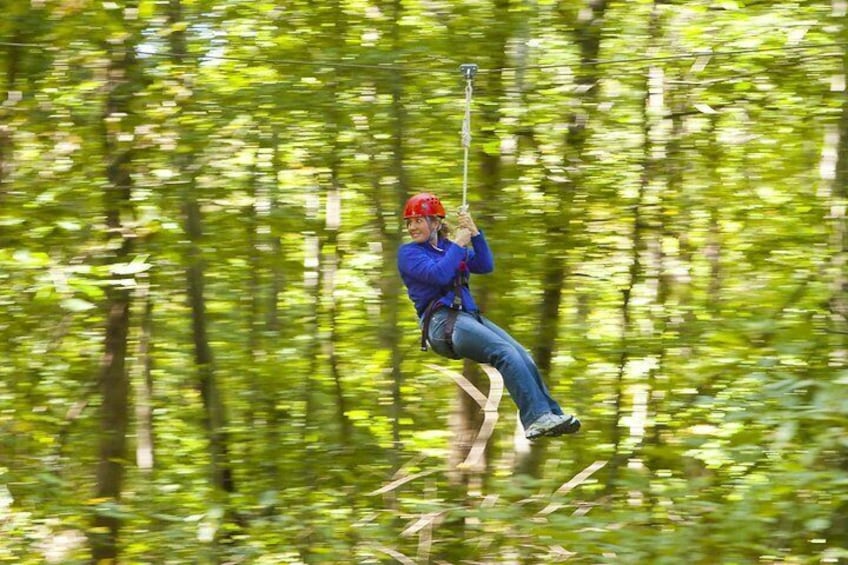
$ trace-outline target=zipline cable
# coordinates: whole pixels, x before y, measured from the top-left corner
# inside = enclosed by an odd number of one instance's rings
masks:
[[[635,57],[588,61],[580,63],[561,63],[479,69],[480,74],[508,71],[529,70],[546,70],[579,66],[595,66],[636,65],[640,63],[651,63],[711,57],[732,57],[738,55],[764,53],[819,50],[848,47],[847,42],[831,42],[754,48],[744,48],[728,50],[702,50],[663,56]],[[372,64],[338,61],[315,61],[261,57],[246,57],[209,53],[197,53],[193,54],[183,53],[183,57],[193,57],[210,61],[227,61],[249,63],[263,63],[281,65],[322,67],[329,68],[383,71],[402,73],[446,73],[455,71],[439,67],[418,67],[406,65],[386,64]],[[8,42],[0,41],[1,47],[21,47],[45,50],[60,49],[56,46],[36,43]],[[139,50],[136,54],[146,57],[171,57],[175,54],[156,51]],[[824,55],[841,57],[842,53],[832,52]]]

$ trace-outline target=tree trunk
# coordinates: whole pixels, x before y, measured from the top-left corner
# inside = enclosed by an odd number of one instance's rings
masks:
[[[654,169],[655,187],[650,194],[656,209],[650,217],[645,240],[647,269],[652,275],[654,310],[652,342],[647,349],[655,356],[656,363],[649,371],[647,382],[647,395],[645,411],[646,425],[650,425],[650,429],[645,429],[641,455],[645,465],[650,472],[664,467],[666,450],[661,447],[663,440],[661,429],[667,424],[668,410],[664,409],[670,392],[669,379],[665,374],[667,349],[671,346],[670,329],[672,322],[669,298],[675,284],[672,263],[673,257],[664,247],[664,239],[673,234],[673,226],[669,220],[674,214],[674,200],[683,187],[682,167],[677,165],[683,161],[681,153],[682,119],[677,109],[676,93],[673,87],[667,85],[673,81],[665,80],[655,88],[663,88],[657,94],[663,102],[645,117],[654,117],[659,134],[653,134],[653,153],[659,157],[648,161]],[[651,37],[659,39],[663,33],[659,0],[655,0],[650,23]],[[652,505],[659,504],[655,494],[649,499]],[[658,119],[654,112],[662,112],[662,119]],[[651,85],[650,78],[648,84],[650,91]]]
[[[273,176],[270,183],[269,208],[271,263],[271,281],[266,314],[266,329],[268,338],[272,344],[279,344],[282,337],[279,298],[287,283],[286,273],[283,267],[286,257],[281,240],[281,235],[284,230],[282,225],[272,219],[278,217],[281,205],[277,180],[283,168],[278,131],[275,127],[272,137],[273,155]],[[290,418],[288,411],[281,409],[278,400],[285,394],[275,382],[264,400],[269,415],[268,442],[270,448],[271,460],[266,462],[275,484],[279,484],[280,458],[283,449],[282,432]],[[270,362],[276,364],[275,356]]]
[[[336,419],[339,431],[339,439],[341,446],[348,447],[352,432],[351,423],[347,416],[347,406],[336,347],[338,336],[336,314],[338,309],[336,295],[336,278],[340,261],[338,246],[338,232],[341,222],[341,190],[338,177],[338,158],[332,157],[333,164],[331,174],[331,185],[326,199],[324,253],[322,270],[323,286],[323,316],[329,331],[329,339],[324,340],[323,345],[333,383],[335,399]],[[335,147],[333,151],[337,157],[339,148]]]
[[[381,268],[375,283],[380,293],[379,326],[376,331],[379,347],[389,352],[390,365],[385,372],[390,382],[393,449],[390,453],[392,471],[399,467],[402,447],[400,435],[400,421],[403,411],[401,391],[402,378],[401,365],[403,357],[400,346],[401,336],[399,325],[402,285],[397,269],[397,253],[403,239],[397,219],[409,191],[403,162],[405,149],[404,135],[405,123],[402,88],[400,84],[401,77],[392,75],[391,91],[392,141],[390,171],[383,171],[378,160],[380,142],[374,141],[368,149],[373,172],[371,176],[371,199],[375,206],[374,215],[379,232],[381,255]],[[383,174],[393,176],[396,180],[389,192],[390,198],[385,200],[386,187],[382,183]]]
[[[494,204],[502,187],[500,144],[498,136],[498,127],[501,117],[501,104],[505,97],[501,69],[507,66],[508,41],[513,28],[510,12],[510,0],[496,0],[493,7],[492,23],[488,26],[484,41],[490,56],[484,59],[484,68],[496,69],[489,73],[479,73],[472,83],[473,91],[471,126],[472,139],[468,167],[469,171],[479,170],[479,179],[476,183],[470,173],[468,181],[468,207],[478,225],[484,231],[494,224]],[[456,484],[465,479],[469,495],[478,496],[482,493],[484,477],[473,471],[457,471],[455,466],[467,458],[483,420],[480,406],[457,386],[450,418],[452,437],[448,462],[451,469],[449,476]],[[490,278],[477,276],[473,281],[472,291],[479,310],[484,313],[491,307]],[[487,394],[488,382],[477,364],[466,359],[463,365],[464,377],[483,393]],[[487,458],[491,459],[492,449],[496,442],[493,436],[486,447]],[[457,73],[457,85],[465,85],[462,75]]]
[[[403,414],[403,401],[401,393],[403,374],[401,370],[401,360],[398,301],[401,293],[401,285],[397,271],[397,252],[402,240],[398,227],[390,223],[402,209],[410,192],[408,179],[405,168],[406,123],[407,119],[404,103],[403,76],[398,73],[393,73],[390,78],[392,130],[391,137],[392,160],[391,164],[392,174],[396,180],[390,211],[378,210],[382,235],[383,264],[381,282],[382,302],[385,306],[381,336],[381,344],[391,349],[391,360],[392,430],[394,449],[394,468],[398,466],[402,447],[400,435],[400,424]],[[402,50],[401,27],[400,23],[403,15],[403,4],[401,0],[393,0],[390,8],[392,16],[391,43],[394,49],[398,51]],[[380,198],[376,198],[379,207]]]
[[[185,231],[188,241],[186,261],[186,276],[188,299],[191,311],[192,332],[199,390],[201,394],[204,410],[204,420],[209,440],[209,450],[213,485],[218,493],[233,494],[236,490],[229,454],[228,435],[226,429],[227,422],[223,400],[216,378],[212,350],[208,340],[205,297],[204,262],[200,245],[203,235],[201,212],[194,178],[195,172],[189,161],[190,157],[177,158],[176,167],[184,179],[181,197]],[[181,0],[170,0],[167,14],[170,31],[169,41],[172,61],[177,68],[182,68],[187,50]],[[179,130],[178,134],[182,139],[187,132]]]
[[[721,160],[721,145],[718,139],[718,115],[714,113],[711,117],[708,133],[709,137],[707,148],[708,153],[707,160],[714,165],[711,168],[712,174],[711,185],[716,191],[715,195],[711,195],[708,202],[709,214],[708,240],[705,253],[710,265],[710,275],[707,294],[708,301],[707,310],[716,318],[721,317],[721,304],[722,272],[721,266],[723,245],[721,229],[719,219],[722,194],[718,189],[722,186],[719,171],[719,164]]]
[[[200,241],[202,237],[202,224],[199,204],[194,196],[195,187],[193,179],[184,194],[184,204],[185,230],[190,243],[188,253],[186,274],[189,304],[191,309],[192,331],[198,382],[204,408],[204,419],[209,437],[209,446],[212,468],[213,484],[219,492],[232,493],[236,490],[229,458],[228,438],[224,405],[216,379],[212,352],[208,337],[205,303],[205,288],[204,271],[205,267],[200,248]]]
[[[317,412],[318,406],[316,402],[317,378],[320,366],[319,359],[321,350],[320,331],[320,315],[321,293],[320,276],[322,267],[321,262],[321,238],[311,229],[305,238],[304,267],[304,286],[305,294],[310,297],[310,307],[303,325],[304,335],[309,336],[307,355],[309,362],[309,370],[303,384],[302,397],[304,408],[304,417],[300,448],[304,455],[301,459],[301,474],[298,484],[306,489],[315,484],[319,471],[313,459],[316,446],[312,436],[316,429],[321,429],[320,416]],[[314,544],[314,510],[311,504],[305,503],[301,509],[300,516],[303,532],[299,537],[300,555],[305,562],[310,563]],[[320,199],[318,193],[310,195],[310,198]],[[309,217],[309,223],[314,224],[317,218]]]
[[[10,123],[10,117],[11,111],[6,107],[15,105],[12,99],[18,75],[18,67],[21,56],[21,47],[16,44],[23,41],[23,30],[17,29],[15,35],[15,41],[6,46],[5,60],[6,64],[4,81],[7,100],[0,100],[0,208],[5,204],[9,173],[11,172],[12,148],[12,133],[13,129]]]
[[[127,340],[129,328],[131,295],[129,287],[111,283],[106,292],[107,312],[104,355],[101,361],[98,379],[102,400],[100,422],[99,458],[97,470],[96,497],[103,503],[96,511],[91,539],[93,563],[110,563],[116,561],[119,553],[118,539],[121,521],[114,506],[120,501],[127,454],[126,437],[128,423],[129,381],[126,368]],[[120,133],[131,129],[130,118],[132,114],[131,103],[137,71],[133,43],[112,46],[108,75],[108,91],[104,119],[105,156],[108,161],[106,174],[108,182],[104,195],[104,204],[108,238],[119,241],[113,260],[117,263],[128,262],[132,248],[132,237],[122,219],[131,215],[131,147],[120,141]]]
[[[577,73],[577,109],[570,117],[565,142],[564,165],[571,173],[563,180],[546,180],[545,192],[550,193],[555,204],[554,212],[545,216],[547,248],[555,251],[547,262],[543,274],[543,297],[535,358],[541,374],[545,377],[550,373],[560,324],[560,308],[563,290],[568,273],[564,254],[572,246],[573,236],[570,225],[576,194],[582,190],[581,176],[585,160],[585,147],[589,132],[588,125],[597,95],[599,78],[597,67],[594,63],[598,58],[601,40],[602,23],[607,5],[605,0],[587,0],[586,4],[575,10],[571,2],[561,2],[559,7],[566,29],[573,29],[573,36],[580,49],[580,66]],[[544,457],[544,443],[531,444],[529,449],[516,450],[516,471],[533,476],[539,476]]]
[[[285,418],[278,406],[280,383],[272,375],[276,374],[277,359],[274,353],[280,342],[280,328],[278,296],[284,286],[283,251],[279,235],[281,228],[273,220],[280,214],[277,181],[282,166],[278,148],[279,140],[275,125],[270,131],[263,130],[257,134],[257,161],[266,150],[271,154],[269,171],[263,172],[257,162],[254,166],[251,175],[251,200],[245,211],[248,244],[249,284],[248,356],[251,365],[244,375],[249,379],[250,413],[247,417],[248,425],[255,433],[248,439],[251,448],[245,452],[245,457],[249,453],[252,464],[266,472],[266,478],[271,485],[277,485],[279,480],[279,463],[282,454],[281,431]]]
[[[129,304],[130,298],[128,289],[112,289],[108,294],[109,311],[107,319],[105,350],[99,376],[102,401],[101,412],[99,458],[97,473],[96,498],[101,502],[94,519],[94,531],[91,538],[93,563],[114,562],[119,554],[118,538],[121,522],[114,507],[108,508],[120,502],[126,459],[126,434],[128,422],[128,386],[125,364],[130,311]]]
[[[152,471],[155,459],[153,421],[153,385],[152,368],[153,358],[152,354],[153,306],[153,301],[150,295],[150,284],[146,277],[139,285],[138,297],[140,305],[143,309],[138,346],[138,368],[134,392],[135,396],[136,436],[136,463],[139,468],[145,471]]]
[[[263,414],[263,399],[268,394],[264,387],[262,366],[265,358],[261,319],[262,287],[262,262],[258,211],[260,196],[260,180],[256,160],[259,154],[257,150],[251,167],[249,185],[250,195],[249,202],[244,208],[244,222],[246,231],[247,253],[246,261],[249,266],[247,285],[248,293],[243,299],[248,301],[247,308],[247,347],[246,356],[250,365],[244,368],[243,375],[247,383],[248,409],[244,415],[247,428],[255,432],[249,437],[243,438],[244,442],[240,455],[253,466],[260,467],[260,463],[264,458],[264,450],[255,451],[256,440],[263,436],[263,429],[267,424],[268,419]],[[261,135],[257,135],[257,143],[261,147]]]
[[[336,347],[338,336],[336,318],[338,309],[336,294],[337,274],[340,262],[338,234],[341,227],[342,211],[342,188],[340,178],[342,163],[342,122],[345,114],[339,109],[343,103],[340,75],[336,74],[329,87],[332,92],[333,98],[328,115],[328,127],[330,154],[328,159],[330,166],[330,174],[325,203],[325,212],[323,253],[324,257],[322,271],[324,299],[322,309],[326,325],[329,329],[329,339],[324,340],[324,351],[333,383],[337,423],[341,445],[347,447],[352,433],[352,427],[347,415],[347,406]],[[347,24],[344,13],[337,1],[333,9],[335,48],[340,52],[344,50]]]
[[[844,367],[848,364],[848,217],[845,210],[848,205],[848,92],[843,86],[841,112],[839,124],[836,170],[836,177],[833,184],[830,206],[830,214],[832,249],[832,270],[834,274],[832,284],[832,294],[829,306],[833,326],[832,333],[835,337],[831,356],[833,366]],[[848,40],[848,16],[844,7],[840,7],[842,23],[842,38]],[[842,72],[844,77],[848,75],[848,47],[843,54]]]
[[[621,451],[624,391],[622,387],[631,351],[637,350],[646,356],[653,354],[659,361],[663,354],[662,347],[656,348],[653,335],[646,346],[634,345],[635,329],[632,323],[631,299],[641,280],[645,285],[645,290],[654,289],[655,306],[645,313],[662,310],[664,295],[662,284],[662,229],[663,215],[660,209],[663,191],[659,166],[666,153],[667,138],[662,129],[665,105],[665,77],[662,67],[648,67],[644,85],[645,98],[642,107],[642,170],[638,195],[634,207],[631,261],[627,288],[623,292],[620,354],[615,395],[615,408],[611,440],[614,454],[608,466],[609,480],[606,486],[608,493],[615,488],[620,467],[631,454]],[[631,446],[640,446],[645,439],[645,430],[649,414],[649,399],[653,392],[653,377],[656,367],[648,371],[641,396],[634,393],[631,417]],[[649,53],[653,53],[662,33],[659,10],[656,2],[650,16],[648,45]],[[663,317],[655,326],[664,327]],[[656,336],[657,340],[662,340],[662,330]],[[648,282],[649,270],[654,276]]]
[[[829,368],[833,375],[843,374],[848,363],[848,217],[845,212],[848,205],[848,90],[843,86],[841,112],[838,127],[838,144],[836,150],[836,169],[828,207],[829,215],[827,219],[831,226],[831,294],[828,302],[830,339]],[[837,539],[845,539],[848,534],[848,502],[843,502],[834,510],[828,536]],[[843,42],[842,75],[841,79],[843,83],[848,75],[848,47],[845,47],[844,40],[848,39],[848,10],[841,2],[838,6],[834,0],[834,12],[839,17]],[[839,459],[839,471],[844,475],[848,470],[848,450],[843,445]]]

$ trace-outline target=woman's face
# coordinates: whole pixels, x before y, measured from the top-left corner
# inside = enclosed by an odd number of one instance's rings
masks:
[[[424,243],[429,241],[432,233],[438,229],[438,222],[433,221],[432,224],[428,218],[420,216],[406,219],[406,226],[409,234],[415,243]]]

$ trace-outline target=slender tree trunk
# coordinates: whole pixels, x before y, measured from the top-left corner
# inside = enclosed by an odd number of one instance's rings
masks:
[[[843,85],[841,112],[838,128],[838,138],[835,179],[832,185],[827,219],[831,226],[831,294],[828,304],[829,313],[830,349],[828,365],[834,376],[843,373],[848,365],[848,216],[845,211],[848,206],[848,90]],[[848,49],[843,41],[848,40],[848,8],[841,2],[834,1],[834,14],[840,21],[843,45],[842,72],[841,82],[844,84],[848,75]],[[834,510],[829,536],[835,539],[845,539],[848,534],[848,503],[844,502]],[[848,472],[848,449],[843,447],[840,454],[839,472],[844,473]]]
[[[391,164],[392,176],[396,179],[393,201],[391,205],[394,209],[387,212],[378,209],[381,224],[383,257],[382,281],[381,288],[384,306],[383,327],[381,334],[381,344],[391,350],[392,413],[392,429],[395,465],[397,467],[402,447],[400,435],[400,424],[403,414],[403,400],[401,392],[403,377],[401,366],[402,357],[400,348],[399,315],[399,300],[401,285],[397,272],[397,252],[402,240],[399,226],[392,225],[390,219],[396,218],[410,194],[409,183],[405,167],[406,149],[406,126],[407,118],[404,104],[403,75],[396,73],[391,75],[390,91],[391,95],[392,132],[391,137],[392,160]],[[395,50],[402,50],[401,28],[400,23],[403,16],[403,4],[401,0],[393,0],[390,9],[392,15],[391,44]]]
[[[279,335],[280,329],[279,308],[279,294],[285,286],[286,282],[285,272],[282,268],[284,257],[281,240],[282,227],[272,220],[277,217],[281,205],[279,194],[278,179],[281,172],[284,168],[279,147],[280,142],[278,128],[275,126],[272,136],[272,159],[273,169],[269,191],[269,208],[268,212],[270,227],[269,244],[271,248],[271,273],[270,290],[268,298],[265,327],[270,339],[275,342]]]
[[[577,110],[570,116],[565,142],[564,165],[570,172],[564,180],[551,181],[546,174],[545,184],[549,187],[556,205],[553,214],[545,216],[547,249],[554,250],[542,273],[543,296],[535,358],[543,377],[550,373],[560,324],[560,308],[563,290],[568,274],[564,254],[572,246],[574,236],[571,232],[570,220],[574,213],[575,196],[583,189],[581,177],[586,158],[585,147],[590,132],[589,122],[597,96],[600,77],[596,65],[601,43],[602,24],[607,4],[606,0],[588,0],[576,10],[572,2],[563,1],[558,5],[566,28],[571,30],[580,50],[580,64],[576,79],[578,90]],[[527,449],[517,450],[515,471],[533,476],[538,476],[544,459],[544,444],[538,442]]]
[[[13,167],[13,134],[14,130],[13,117],[18,102],[15,100],[18,77],[18,68],[24,54],[17,44],[25,41],[24,30],[17,28],[12,35],[13,41],[4,48],[0,63],[5,65],[2,81],[5,87],[5,101],[0,97],[0,209],[5,214],[11,207],[8,194],[11,189],[10,179]],[[16,460],[18,448],[26,451],[26,446],[22,444],[20,434],[7,434],[4,438],[5,449],[0,450],[0,465],[7,466]],[[0,247],[11,248],[15,245],[13,234],[16,229],[0,225]],[[59,452],[63,449],[67,428],[67,424],[60,435]],[[15,354],[14,346],[11,346],[7,354]],[[8,13],[6,17],[12,18],[14,14]],[[13,341],[3,341],[10,344]],[[66,418],[66,422],[73,421]]]
[[[212,350],[208,339],[205,300],[205,265],[200,248],[200,242],[203,235],[199,203],[194,195],[195,187],[193,179],[184,194],[185,231],[190,241],[186,273],[189,303],[191,309],[192,331],[199,388],[204,406],[204,418],[210,442],[209,446],[212,468],[213,485],[221,492],[231,494],[236,490],[229,458],[228,438],[224,405],[216,378]]]
[[[17,29],[15,35],[15,39],[5,49],[5,70],[4,81],[7,100],[0,100],[0,208],[4,205],[6,198],[8,179],[11,172],[12,160],[12,127],[10,123],[11,108],[15,103],[13,99],[18,76],[18,66],[22,56],[20,47],[16,44],[23,41],[23,30]]]
[[[105,354],[101,364],[100,377],[102,402],[101,411],[99,458],[97,473],[96,499],[113,504],[120,502],[126,459],[126,434],[128,422],[128,387],[125,363],[130,312],[129,303],[129,290],[119,289],[108,293],[109,310],[107,320]],[[91,537],[94,563],[112,562],[117,559],[119,552],[118,538],[121,522],[113,508],[110,513],[104,505],[102,513],[98,512],[94,520],[95,533]]]
[[[127,454],[126,435],[128,425],[129,393],[129,381],[126,367],[127,341],[129,328],[131,295],[129,287],[113,284],[107,288],[106,296],[107,312],[104,355],[102,359],[98,379],[102,398],[96,492],[95,497],[110,504],[116,504],[120,501]],[[132,249],[132,238],[122,220],[132,214],[131,194],[132,182],[130,171],[132,163],[131,148],[120,140],[120,134],[130,129],[132,93],[137,86],[137,70],[133,44],[129,40],[125,44],[112,46],[108,76],[108,93],[104,118],[105,136],[105,155],[108,162],[106,174],[108,182],[104,195],[104,204],[108,237],[119,242],[115,250],[114,263],[128,262]],[[94,529],[91,535],[93,563],[115,563],[119,554],[118,540],[121,521],[114,510],[110,512],[96,512],[94,519]]]
[[[402,240],[397,215],[402,211],[407,191],[406,178],[403,162],[405,116],[402,105],[400,85],[391,87],[393,91],[392,114],[393,129],[392,136],[392,156],[388,171],[384,171],[378,158],[381,151],[379,141],[371,140],[369,150],[372,174],[371,179],[372,190],[371,194],[381,247],[381,266],[375,283],[380,290],[377,337],[380,348],[389,352],[390,365],[384,372],[390,383],[393,449],[389,452],[391,475],[401,466],[402,444],[400,434],[400,422],[403,406],[401,393],[402,371],[401,332],[399,326],[401,289],[402,285],[397,269],[397,253]],[[388,207],[384,204],[386,188],[382,181],[383,175],[388,173],[397,180],[389,192]],[[394,509],[396,492],[392,491],[386,494],[386,505]],[[397,81],[400,77],[392,77]]]
[[[335,398],[336,418],[340,441],[343,446],[348,446],[352,431],[351,423],[347,416],[347,405],[336,346],[338,335],[336,317],[338,309],[336,296],[337,274],[341,260],[338,241],[338,233],[341,226],[342,212],[342,189],[340,177],[342,156],[342,120],[346,118],[340,108],[343,103],[341,78],[337,73],[330,86],[333,96],[328,118],[330,142],[330,175],[325,204],[324,240],[322,277],[324,285],[323,316],[329,331],[329,339],[324,340],[324,351],[332,379]],[[347,26],[344,12],[337,2],[333,10],[336,47],[340,52],[344,49]]]
[[[654,163],[656,187],[650,192],[657,211],[651,217],[652,228],[646,236],[648,270],[653,274],[654,295],[654,310],[652,344],[650,348],[656,360],[656,364],[649,372],[647,384],[647,403],[645,415],[651,429],[646,429],[641,456],[650,472],[668,466],[664,458],[667,451],[661,447],[663,443],[662,428],[667,424],[668,412],[665,408],[669,394],[669,379],[666,375],[666,351],[671,344],[670,329],[672,323],[670,298],[674,288],[673,261],[675,257],[665,249],[664,241],[674,235],[673,227],[668,220],[674,215],[674,198],[680,193],[682,186],[681,148],[682,120],[676,109],[676,92],[667,79],[662,85],[662,103],[655,110],[663,113],[662,119],[656,123],[659,133],[654,135],[657,159]],[[651,36],[658,39],[664,34],[660,0],[655,0],[650,22]],[[654,494],[649,501],[653,506],[659,502]]]
[[[611,425],[610,438],[613,454],[607,466],[608,478],[605,488],[608,493],[614,492],[620,468],[627,456],[621,452],[622,434],[621,420],[623,415],[624,397],[625,391],[623,387],[624,379],[630,357],[630,343],[633,336],[633,328],[631,308],[631,299],[641,277],[643,269],[640,255],[643,245],[643,211],[644,199],[649,173],[645,162],[637,200],[634,206],[633,227],[631,241],[631,260],[627,285],[622,291],[621,316],[621,334],[619,344],[619,356],[615,386],[614,414]],[[645,155],[650,154],[649,127],[646,120],[644,134]]]
[[[304,418],[302,432],[300,438],[303,455],[299,484],[309,494],[308,488],[315,484],[319,470],[312,457],[316,447],[313,437],[317,429],[321,429],[316,400],[317,380],[320,365],[319,358],[321,350],[320,333],[320,313],[321,293],[320,274],[322,269],[320,237],[311,230],[305,237],[304,270],[304,283],[305,294],[310,297],[310,307],[303,325],[304,334],[310,337],[307,353],[309,361],[309,370],[303,384],[302,400],[304,407]],[[316,518],[311,504],[304,504],[300,513],[300,518],[302,525],[302,533],[299,537],[300,555],[305,562],[310,562],[313,550],[313,541],[314,533],[313,522]],[[312,216],[310,223],[314,225],[318,220]],[[320,199],[319,195],[315,193],[310,198]]]
[[[324,318],[329,331],[329,339],[324,340],[324,352],[332,378],[335,398],[336,419],[339,431],[339,439],[342,446],[349,446],[349,440],[352,434],[351,423],[347,416],[347,407],[336,348],[338,337],[336,318],[338,308],[336,296],[336,279],[340,261],[338,246],[338,233],[341,223],[341,189],[338,177],[338,154],[339,148],[335,147],[333,151],[336,155],[332,160],[331,183],[326,201],[325,224],[324,257],[322,270],[323,288]]]
[[[273,173],[270,181],[269,204],[268,212],[270,227],[269,243],[271,264],[270,275],[270,286],[267,302],[265,325],[265,332],[270,344],[278,344],[282,336],[279,309],[279,296],[287,284],[283,265],[285,257],[281,239],[282,227],[272,219],[277,217],[280,208],[279,191],[277,180],[283,167],[279,147],[279,137],[276,126],[272,135]],[[269,391],[263,399],[269,417],[267,438],[270,456],[265,464],[269,470],[274,485],[279,485],[280,467],[279,462],[282,444],[281,430],[290,416],[279,408],[280,387],[275,384],[269,387]],[[275,357],[271,357],[271,364],[276,362]]]
[[[651,373],[654,378],[650,386],[653,407],[648,412],[654,415],[654,423],[649,441],[654,448],[650,452],[657,455],[664,452],[658,447],[662,444],[661,431],[668,421],[660,422],[659,414],[664,413],[668,419],[668,412],[661,410],[661,405],[669,405],[671,392],[670,379],[661,377],[665,372],[666,354],[671,340],[670,335],[681,335],[681,328],[690,312],[677,310],[674,305],[688,281],[681,280],[674,274],[676,262],[683,262],[681,255],[668,252],[664,249],[663,240],[676,236],[674,227],[669,219],[674,214],[670,210],[676,197],[680,195],[683,188],[682,162],[684,158],[682,152],[683,120],[679,113],[674,111],[675,104],[671,102],[672,114],[666,121],[670,121],[665,163],[667,179],[663,194],[659,195],[660,209],[657,220],[658,224],[653,245],[655,256],[655,262],[659,268],[657,286],[657,302],[662,314],[655,332],[659,336],[658,351],[659,359],[656,369]],[[648,466],[656,469],[660,465],[652,465],[649,457]],[[674,99],[674,92],[668,92],[669,98]]]
[[[623,382],[632,351],[636,350],[645,355],[654,353],[658,359],[662,357],[662,351],[656,349],[654,335],[646,347],[634,346],[633,341],[638,338],[632,321],[631,300],[638,285],[644,283],[644,291],[654,288],[655,307],[645,313],[661,311],[662,231],[659,227],[664,219],[660,210],[662,198],[660,163],[666,156],[667,135],[663,132],[665,101],[665,77],[662,67],[648,67],[644,85],[645,97],[642,106],[642,171],[637,199],[634,206],[631,261],[627,288],[623,291],[620,354],[616,386],[615,409],[611,440],[614,454],[608,466],[609,480],[606,486],[608,493],[615,488],[620,467],[631,454],[622,452],[622,424],[624,396]],[[655,369],[651,369],[646,378],[642,395],[634,394],[632,408],[630,445],[639,446],[644,440],[649,411],[649,399],[652,394],[653,376]],[[649,53],[654,52],[661,35],[659,8],[655,2],[649,21]],[[661,340],[661,331],[655,338]],[[647,279],[653,273],[652,281]],[[657,325],[662,326],[662,318]]]
[[[136,463],[139,468],[145,471],[152,471],[155,459],[153,421],[153,393],[154,389],[152,373],[153,357],[152,351],[153,311],[153,301],[150,295],[150,282],[146,276],[139,284],[138,301],[143,311],[141,323],[138,347],[138,368],[134,392],[135,396],[136,438]]]
[[[831,356],[833,365],[840,367],[848,366],[848,216],[845,211],[848,204],[848,91],[843,87],[841,112],[839,124],[836,171],[836,177],[833,184],[829,209],[830,215],[833,264],[832,295],[829,306],[835,339]],[[835,9],[841,10],[842,38],[848,40],[848,13],[843,3]],[[844,50],[842,67],[843,81],[848,74],[848,48]]]
[[[721,266],[723,245],[721,227],[719,223],[720,211],[719,211],[721,195],[710,196],[708,204],[709,216],[708,239],[706,253],[710,266],[710,274],[707,293],[708,301],[707,308],[717,319],[721,314],[721,305],[722,271]],[[721,159],[721,145],[718,139],[718,115],[714,114],[711,118],[710,122],[708,148],[708,160],[712,165],[711,169],[712,173],[711,186],[716,187],[722,187],[721,180],[718,170]]]
[[[247,382],[248,410],[243,415],[248,429],[255,432],[243,438],[244,445],[241,449],[241,456],[253,465],[260,466],[259,460],[264,459],[265,450],[260,446],[257,454],[256,447],[257,441],[263,437],[262,429],[268,422],[263,413],[263,398],[267,394],[263,385],[263,372],[262,367],[265,356],[262,334],[263,329],[261,308],[262,298],[262,262],[258,211],[260,196],[260,180],[256,161],[259,153],[258,149],[251,167],[249,184],[250,194],[249,202],[244,208],[244,221],[246,230],[247,252],[246,260],[249,267],[247,286],[249,291],[244,299],[248,301],[247,310],[247,347],[246,356],[249,361],[249,366],[245,368],[243,374]]]
[[[209,439],[212,481],[217,492],[227,495],[234,493],[236,488],[229,455],[228,434],[226,430],[227,421],[223,399],[217,382],[212,350],[208,339],[205,296],[205,266],[200,245],[203,237],[201,210],[196,194],[195,173],[188,157],[177,157],[176,166],[184,180],[181,193],[184,228],[188,241],[187,252],[185,259],[188,300],[190,306],[195,364],[198,382],[204,409],[204,421]],[[172,61],[177,68],[183,69],[187,50],[181,0],[169,0],[167,16],[171,32],[169,38]],[[186,131],[182,130],[177,132],[181,139],[186,137]]]
[[[249,389],[249,412],[246,416],[249,428],[254,432],[244,440],[250,442],[244,451],[244,457],[249,458],[251,464],[265,471],[270,484],[277,485],[279,477],[280,443],[280,427],[284,423],[277,405],[279,384],[274,376],[275,360],[272,353],[279,343],[280,326],[277,299],[282,286],[282,247],[273,221],[279,206],[276,183],[280,166],[277,147],[278,139],[276,131],[261,131],[257,136],[257,160],[251,171],[251,199],[245,209],[248,249],[247,261],[250,268],[248,283],[249,299],[247,354],[251,365],[245,371]],[[258,162],[266,150],[271,153],[270,170],[263,172]]]
[[[401,367],[403,357],[400,346],[401,334],[399,327],[402,287],[397,268],[397,254],[402,235],[397,219],[408,193],[407,181],[403,161],[405,116],[402,104],[402,93],[400,85],[393,86],[392,117],[393,126],[392,139],[392,154],[389,173],[397,180],[392,186],[389,200],[384,199],[385,187],[382,181],[382,170],[377,157],[380,151],[377,141],[369,148],[370,158],[374,172],[371,178],[372,190],[371,194],[376,222],[379,232],[381,252],[381,266],[376,284],[380,292],[379,326],[376,332],[380,348],[389,352],[390,365],[386,371],[390,383],[393,448],[390,455],[393,471],[399,467],[402,447],[400,435],[400,420],[403,410],[401,391],[402,376]]]

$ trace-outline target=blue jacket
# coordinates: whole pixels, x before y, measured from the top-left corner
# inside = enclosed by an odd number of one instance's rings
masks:
[[[441,251],[436,249],[428,243],[407,243],[401,246],[398,253],[398,268],[410,298],[413,302],[420,319],[429,304],[435,299],[441,297],[440,301],[447,306],[451,306],[454,299],[454,281],[461,271],[480,274],[490,273],[494,267],[493,257],[482,231],[471,239],[473,249],[468,249],[458,246],[447,240],[439,240],[438,245]],[[467,287],[461,287],[462,309],[469,311],[477,311],[477,307]]]

